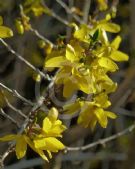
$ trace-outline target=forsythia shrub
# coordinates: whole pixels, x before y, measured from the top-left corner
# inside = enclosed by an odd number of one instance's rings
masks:
[[[119,48],[121,42],[121,38],[118,34],[110,43],[108,36],[108,33],[118,33],[120,30],[120,26],[111,22],[112,15],[109,12],[104,19],[99,20],[91,19],[88,24],[84,24],[70,23],[69,25],[72,30],[72,34],[70,40],[66,45],[64,42],[57,44],[57,47],[50,47],[47,50],[47,56],[44,63],[44,68],[49,71],[57,70],[54,80],[54,84],[63,85],[63,96],[67,99],[71,97],[76,91],[81,91],[85,94],[84,97],[77,97],[75,103],[63,105],[62,112],[68,114],[72,114],[79,112],[78,120],[77,122],[85,127],[95,128],[96,124],[99,123],[104,128],[106,128],[108,123],[108,118],[116,119],[116,115],[112,112],[106,110],[111,104],[108,95],[116,90],[117,84],[109,76],[110,72],[114,72],[118,70],[117,62],[126,61],[128,60],[128,55],[120,51]],[[28,125],[22,133],[15,135],[11,134],[0,138],[0,141],[8,141],[15,140],[16,145],[15,149],[17,158],[20,159],[26,154],[27,146],[28,145],[44,159],[48,161],[48,157],[52,157],[51,153],[64,149],[65,147],[58,139],[58,137],[62,137],[62,133],[66,128],[58,118],[58,107],[53,107],[48,111],[48,115],[42,119],[42,123],[38,123],[38,114],[36,119],[31,126]],[[51,15],[51,11],[46,7],[41,5],[40,0],[36,1],[26,0],[23,6],[23,15],[16,20],[16,26],[19,33],[23,34],[25,30],[30,30],[31,26],[29,22],[30,18],[27,16],[31,11],[36,17],[44,13],[50,15]],[[5,26],[0,26],[0,37],[3,38],[12,36],[13,34],[11,30]],[[109,8],[105,0],[98,0],[99,10],[103,11]],[[45,150],[49,154],[47,155],[43,154]],[[2,18],[0,18],[0,24],[2,25]],[[37,80],[40,81],[39,75]]]

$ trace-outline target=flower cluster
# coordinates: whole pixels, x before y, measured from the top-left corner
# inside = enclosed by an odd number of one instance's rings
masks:
[[[57,109],[53,108],[52,107],[49,112],[47,117],[44,118],[41,126],[37,123],[34,123],[29,129],[29,127],[25,129],[24,133],[15,135],[16,134],[13,134],[7,135],[1,138],[0,137],[0,141],[8,141],[15,140],[16,144],[16,145],[15,149],[17,158],[19,159],[25,156],[27,149],[27,145],[42,157],[44,160],[48,161],[48,157],[51,158],[52,158],[52,152],[56,153],[57,152],[60,150],[64,149],[65,146],[56,138],[61,137],[62,137],[62,133],[66,128],[62,123],[61,121],[57,119],[58,117],[58,113]],[[45,155],[45,151],[44,153],[45,150],[48,154],[49,155]]]
[[[121,42],[121,38],[118,34],[110,43],[108,36],[108,33],[118,33],[120,30],[120,26],[111,22],[111,18],[116,14],[107,14],[105,18],[100,20],[89,19],[89,24],[82,24],[78,25],[74,23],[69,24],[72,30],[72,34],[69,42],[66,45],[61,39],[54,48],[50,44],[40,43],[41,48],[45,48],[46,56],[44,67],[46,71],[51,71],[55,69],[58,69],[53,80],[54,80],[54,86],[62,86],[62,94],[67,99],[71,98],[75,93],[77,97],[74,103],[64,105],[62,109],[64,113],[72,114],[79,113],[78,120],[77,122],[85,127],[95,128],[96,124],[98,123],[104,128],[106,128],[108,123],[108,118],[114,119],[117,117],[114,113],[107,110],[111,103],[109,100],[109,94],[115,91],[118,85],[109,77],[110,73],[117,71],[118,67],[116,62],[127,61],[128,59],[128,55],[120,51],[119,48]],[[50,158],[52,158],[52,153],[54,153],[65,148],[65,147],[58,139],[66,128],[58,118],[58,112],[57,108],[53,107],[49,109],[48,116],[40,119],[40,113],[35,113],[32,123],[29,121],[26,128],[24,129],[23,133],[6,135],[0,139],[0,141],[15,141],[15,150],[17,158],[19,159],[25,156],[27,149],[27,145],[42,157],[46,162]],[[20,7],[20,17],[16,19],[15,23],[18,33],[22,34],[26,31],[30,30],[33,31],[30,21],[30,17],[26,15],[34,14],[34,16],[39,16],[43,14],[52,15],[52,11],[40,0],[26,0]],[[12,36],[13,34],[11,29],[2,25],[3,21],[0,16],[0,38],[4,38]],[[108,5],[105,0],[97,0],[99,11],[103,11],[107,9]],[[37,81],[41,81],[40,74],[36,78]],[[76,91],[82,91],[78,94]],[[50,108],[53,105],[49,105]]]
[[[75,30],[72,37],[70,41],[67,45],[64,45],[57,49],[53,50],[47,57],[45,63],[45,68],[48,68],[48,70],[53,70],[49,68],[60,68],[56,76],[55,81],[56,84],[63,84],[63,96],[67,98],[71,97],[74,93],[74,92],[79,90],[85,93],[88,97],[89,94],[91,99],[83,98],[83,101],[80,97],[74,104],[64,106],[64,110],[69,113],[74,113],[77,111],[81,113],[78,119],[78,123],[83,124],[84,127],[90,127],[94,128],[95,124],[99,122],[101,126],[105,128],[107,125],[107,117],[116,118],[116,115],[110,112],[103,110],[109,107],[111,103],[109,102],[108,98],[108,94],[115,91],[117,85],[108,75],[108,73],[117,71],[118,67],[115,62],[128,61],[128,55],[118,50],[121,40],[121,36],[117,36],[111,43],[108,39],[107,32],[114,33],[118,33],[120,30],[120,26],[116,24],[110,22],[111,16],[108,14],[105,19],[98,21],[93,20],[89,26],[84,24],[79,26],[74,23],[70,25],[73,26]]]

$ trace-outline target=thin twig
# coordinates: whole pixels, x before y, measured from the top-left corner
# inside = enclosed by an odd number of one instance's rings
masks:
[[[14,94],[12,95],[20,99],[24,102],[31,106],[32,106],[35,104],[33,103],[24,97],[19,94],[16,90],[12,89],[11,89],[3,84],[4,83],[0,83],[0,87],[1,87],[6,90],[12,94]]]
[[[116,139],[128,133],[133,131],[135,128],[135,124],[133,124],[124,130],[118,133],[106,138],[98,140],[99,141],[94,142],[84,146],[76,147],[66,147],[65,151],[83,151],[94,147],[98,145],[103,145],[108,142]]]
[[[70,24],[67,20],[64,19],[59,16],[53,11],[51,12],[51,16],[58,20],[60,22],[67,26],[71,25]]]
[[[80,23],[83,23],[83,21],[81,21],[80,17],[79,17],[75,14],[74,14],[70,8],[62,1],[60,0],[56,0],[56,2],[60,4],[65,10],[68,14],[72,14],[73,18]]]
[[[62,18],[58,15],[52,10],[47,6],[44,0],[41,1],[43,6],[46,8],[48,8],[49,12],[50,10],[50,15],[56,19],[60,22],[67,26],[69,26],[69,22],[66,20]]]
[[[39,38],[49,44],[56,48],[57,46],[54,44],[49,40],[39,33],[38,30],[35,29],[31,27],[30,30],[32,32]]]
[[[84,12],[83,19],[84,23],[87,23],[88,21],[89,13],[91,4],[91,0],[85,0],[84,5],[83,14]]]
[[[18,121],[16,121],[10,116],[6,114],[2,108],[0,110],[0,114],[11,121],[13,123],[19,128],[20,128],[19,124],[16,122]]]
[[[24,63],[33,70],[37,73],[43,78],[49,80],[51,80],[48,74],[45,75],[45,74],[33,65],[28,61],[25,59],[18,53],[14,50],[13,51],[12,47],[7,44],[4,40],[0,38],[0,40],[5,47],[13,54],[21,61]]]
[[[28,117],[24,114],[23,113],[23,112],[12,105],[9,101],[5,95],[3,90],[1,90],[3,95],[4,99],[6,102],[8,106],[9,107],[20,115],[26,119]]]
[[[7,149],[4,153],[0,158],[0,168],[3,169],[4,169],[4,163],[3,165],[4,161],[8,155],[14,151],[14,146],[10,146],[8,149],[8,151]]]
[[[41,107],[44,102],[44,98],[42,97],[41,96],[35,105],[34,105],[28,115],[28,117],[24,122],[21,127],[19,132],[17,133],[21,133],[19,134],[23,133],[24,130],[27,126],[29,122],[29,118],[30,118],[32,112],[36,111],[37,109]],[[13,148],[15,144],[14,143],[13,141],[10,146],[9,144],[9,147],[8,148],[2,156],[1,155],[0,162],[1,166],[2,165],[7,157],[9,157],[7,156],[15,150],[14,148]]]
[[[31,25],[30,30],[31,31],[38,37],[47,43],[55,47],[55,46],[50,40],[46,38],[38,32],[39,31],[33,28],[32,27]],[[27,17],[24,12],[23,7],[20,3],[19,7],[20,9],[20,14],[22,18],[25,17],[23,18]]]

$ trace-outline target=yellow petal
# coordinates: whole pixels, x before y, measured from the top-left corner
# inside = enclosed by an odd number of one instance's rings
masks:
[[[115,61],[127,61],[129,59],[128,55],[122,52],[117,50],[118,51],[113,51],[109,57]]]
[[[65,148],[65,146],[57,139],[53,137],[50,137],[45,139],[46,145],[47,150],[54,152],[58,152],[56,151],[61,150]]]
[[[81,27],[77,30],[74,32],[74,37],[83,41],[84,41],[86,36],[87,36],[88,30],[88,29],[87,25],[81,25]]]
[[[111,42],[111,46],[116,49],[118,49],[120,45],[121,41],[122,40],[120,36],[118,36]]]
[[[76,60],[77,59],[76,56],[74,48],[69,44],[67,44],[66,51],[66,58],[72,62]]]
[[[55,57],[50,59],[45,62],[45,67],[61,67],[62,65],[66,60],[66,58],[62,56],[57,56],[59,57]]]
[[[35,151],[41,156],[42,160],[43,159],[48,162],[49,162],[47,157],[46,156],[43,151],[38,149],[38,150]]]
[[[73,114],[77,112],[78,110],[79,112],[80,106],[79,102],[75,102],[75,103],[69,105],[65,105],[63,108],[65,112],[65,113],[69,114]]]
[[[56,151],[64,149],[65,146],[58,140],[56,138],[52,137],[50,137],[46,138],[38,139],[34,140],[34,144],[36,149],[47,150],[54,152],[58,152]]]
[[[118,67],[111,59],[104,57],[103,57],[99,59],[98,62],[101,67],[103,67],[112,72],[116,71],[118,68]]]
[[[48,117],[46,117],[43,121],[43,131],[47,133],[48,133],[52,126],[52,124]]]
[[[34,146],[34,144],[29,138],[25,136],[25,139],[27,143],[30,147],[32,149],[41,156],[44,160],[48,161],[48,158],[47,158],[42,150],[38,149]]]
[[[46,138],[39,138],[34,140],[34,145],[36,149],[44,149],[42,148],[46,147]]]
[[[62,137],[61,133],[68,128],[65,127],[67,126],[61,125],[57,125],[56,127],[55,125],[47,135],[48,136],[53,137],[51,136],[56,137]]]
[[[9,141],[14,140],[19,136],[12,134],[11,135],[7,135],[3,137],[0,138],[0,141]]]
[[[105,112],[107,115],[107,117],[114,119],[118,118],[117,117],[117,115],[112,112],[108,111],[106,111]]]
[[[111,103],[108,99],[108,97],[106,93],[102,93],[98,94],[96,97],[95,95],[94,101],[95,99],[96,103],[100,104],[102,108],[106,108],[110,106],[111,104]]]
[[[7,27],[3,26],[0,26],[0,38],[5,38],[13,36],[13,33],[11,29]]]
[[[95,113],[96,117],[97,117],[98,121],[103,128],[106,128],[108,121],[107,120],[107,116],[104,111],[103,109],[99,108],[97,108],[94,113]]]
[[[63,95],[66,99],[67,98],[71,97],[76,90],[77,90],[77,87],[76,82],[75,84],[73,80],[70,80],[70,77],[69,79],[65,79],[64,82]]]
[[[19,159],[25,156],[27,149],[27,144],[24,137],[23,138],[23,134],[22,136],[18,137],[16,141],[16,148],[15,149],[17,158]]]
[[[100,23],[98,27],[103,29],[108,32],[115,33],[116,33],[120,31],[120,26],[116,24],[112,23],[104,22],[105,23]]]
[[[88,94],[92,91],[89,89],[91,89],[90,86],[90,81],[88,76],[84,77],[86,76],[76,76],[76,78],[78,82],[78,88],[82,91]]]
[[[52,157],[52,155],[50,151],[48,149],[47,152],[49,156],[50,160]]]

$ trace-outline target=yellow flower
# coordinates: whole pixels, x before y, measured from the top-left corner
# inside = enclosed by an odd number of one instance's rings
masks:
[[[27,143],[25,139],[26,135],[22,135],[20,134],[16,135],[10,134],[12,135],[3,136],[5,137],[0,138],[0,141],[10,141],[15,140],[16,141],[16,145],[15,150],[17,158],[19,159],[25,156],[27,148]]]
[[[60,84],[64,84],[63,95],[65,97],[70,97],[76,90],[80,90],[88,94],[93,92],[95,90],[93,87],[90,75],[89,69],[86,68],[84,63],[80,63],[80,61],[83,57],[83,54],[82,54],[84,50],[77,42],[77,44],[73,46],[73,42],[70,43],[72,44],[68,44],[65,51],[65,56],[49,57],[45,63],[45,67],[48,68],[58,67],[60,68],[58,73],[57,74],[55,79],[55,83]]]
[[[57,109],[53,108],[49,111],[48,117],[46,117],[43,121],[41,132],[41,133],[34,138],[34,145],[36,149],[45,150],[47,150],[51,155],[51,152],[58,152],[58,151],[63,149],[66,147],[55,137],[62,137],[61,133],[66,129],[66,128],[59,119],[58,121],[57,118],[58,114]]]
[[[10,141],[15,140],[15,150],[17,158],[19,159],[24,157],[26,153],[27,149],[27,145],[29,145],[31,149],[32,149],[41,156],[44,160],[48,161],[48,159],[46,155],[44,154],[44,150],[46,150],[48,154],[49,158],[52,158],[51,152],[58,152],[58,150],[60,150],[64,149],[65,146],[57,139],[54,137],[62,137],[62,133],[66,128],[59,119],[57,121],[58,113],[57,109],[53,108],[49,111],[48,117],[46,117],[43,121],[43,125],[41,129],[38,124],[37,124],[30,129],[30,132],[27,128],[25,131],[25,134],[16,134],[18,135],[12,134],[8,135],[1,138],[0,137],[0,141]]]
[[[1,138],[0,137],[0,141],[11,141],[15,140],[15,145],[16,143],[15,149],[16,155],[18,159],[20,159],[24,157],[26,153],[27,149],[27,144],[37,153],[45,160],[48,161],[47,157],[45,156],[43,151],[35,148],[35,147],[32,141],[26,134],[21,134],[23,135],[19,134],[15,135],[16,134],[12,134],[5,136]]]
[[[83,125],[85,127],[89,127],[93,129],[94,129],[94,128],[97,123],[97,122],[104,128],[106,128],[108,123],[108,119],[107,119],[108,117],[114,119],[116,118],[116,115],[113,113],[109,111],[105,111],[101,106],[100,108],[100,105],[94,102],[89,102],[85,101],[83,104],[82,102],[83,106],[81,107],[81,111],[78,119],[78,123]]]
[[[0,17],[0,38],[5,38],[13,36],[13,33],[11,29],[5,26],[2,26],[3,22],[3,20],[1,16]]]
[[[57,119],[58,117],[58,111],[57,109],[53,107],[54,108],[51,108],[47,117],[43,120],[42,129],[42,134],[46,137],[62,137],[61,133],[67,128],[61,123],[63,122]]]
[[[121,40],[121,38],[122,37],[118,36],[111,42],[111,45],[109,42],[99,49],[96,54],[98,58],[98,61],[97,61],[100,66],[104,68],[108,71],[114,72],[115,71],[119,68],[118,67],[116,63],[114,61],[120,62],[123,61],[127,61],[128,59],[128,55],[118,50]]]
[[[114,119],[116,118],[116,115],[113,113],[109,111],[105,111],[104,108],[108,108],[111,104],[111,103],[108,99],[108,97],[106,93],[100,93],[94,97],[93,101],[81,101],[79,100],[74,103],[69,105],[66,105],[62,108],[64,108],[65,113],[72,114],[79,112],[78,123],[83,125],[85,127],[89,127],[93,129],[94,129],[95,125],[96,125],[98,121],[100,125],[104,128],[106,128],[108,123],[108,117]]]

